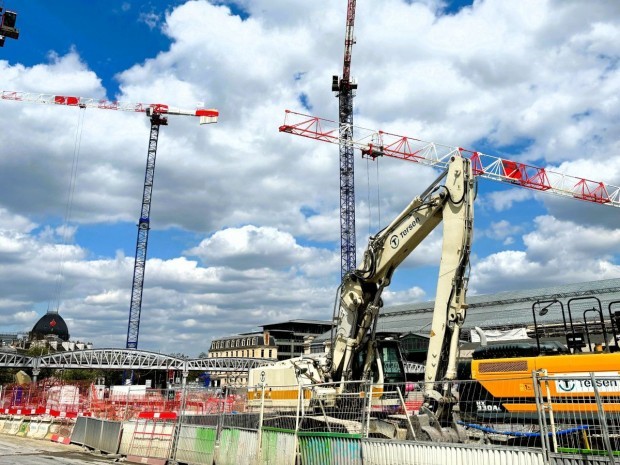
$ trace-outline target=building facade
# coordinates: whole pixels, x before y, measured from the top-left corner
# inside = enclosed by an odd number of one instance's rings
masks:
[[[278,348],[277,360],[285,360],[299,356],[304,353],[304,345],[309,340],[330,331],[334,325],[331,321],[323,320],[291,320],[286,322],[263,325],[263,329],[273,337]]]
[[[281,360],[289,359],[304,354],[304,342],[307,338],[311,338],[330,330],[332,326],[331,321],[317,320],[291,320],[286,322],[264,325],[262,332],[245,333],[214,339],[211,343],[208,353],[208,358],[243,358]],[[248,372],[240,372],[238,373],[218,373],[209,377],[210,386],[226,387],[239,387],[247,385]]]
[[[208,358],[247,358],[278,359],[278,347],[268,331],[264,331],[260,333],[242,333],[237,335],[224,337],[213,340],[209,349]]]

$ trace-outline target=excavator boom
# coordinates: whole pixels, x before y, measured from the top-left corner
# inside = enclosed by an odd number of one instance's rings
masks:
[[[473,218],[474,180],[469,160],[455,155],[449,163],[448,168],[423,194],[416,198],[385,228],[370,239],[360,267],[345,276],[340,291],[340,302],[335,335],[331,350],[329,367],[332,380],[344,382],[353,380],[352,363],[358,353],[365,352],[367,361],[363,376],[368,379],[371,362],[374,358],[375,334],[379,311],[382,306],[381,292],[389,285],[393,272],[412,251],[443,221],[444,225],[444,236],[435,310],[430,340],[431,345],[426,369],[427,395],[437,397],[431,388],[435,381],[446,376],[453,378],[455,373],[459,330],[465,317],[466,272],[468,268],[472,237]],[[444,185],[438,184],[445,178]]]

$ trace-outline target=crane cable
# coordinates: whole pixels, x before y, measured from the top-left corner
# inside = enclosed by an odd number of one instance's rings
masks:
[[[370,169],[369,167],[370,161],[368,156],[366,159],[367,187],[368,218],[368,233],[369,237],[373,235],[372,232],[372,207],[371,196],[370,173]],[[379,157],[377,157],[372,160],[376,162],[375,180],[377,188],[377,196],[376,200],[377,204],[377,214],[378,216],[377,221],[378,225],[377,228],[381,228],[381,215],[380,192],[380,181],[379,176],[380,172],[379,167]]]
[[[65,207],[64,222],[60,231],[62,239],[62,243],[60,249],[59,269],[57,274],[54,292],[54,299],[51,306],[53,313],[58,313],[61,301],[62,288],[64,273],[65,256],[68,242],[71,235],[69,227],[72,213],[79,161],[82,136],[83,132],[85,113],[85,107],[80,107],[74,138],[74,144],[72,162],[69,183],[67,191],[67,199]],[[48,305],[48,312],[50,311]]]

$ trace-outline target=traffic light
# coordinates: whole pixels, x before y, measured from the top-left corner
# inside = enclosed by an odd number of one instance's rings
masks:
[[[0,13],[2,13],[0,17],[0,47],[4,46],[5,38],[18,39],[19,35],[19,30],[15,26],[17,17],[17,13],[8,10],[3,13],[2,12],[2,8],[0,8]]]

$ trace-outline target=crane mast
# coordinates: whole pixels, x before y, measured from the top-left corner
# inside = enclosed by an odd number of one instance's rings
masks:
[[[332,88],[339,100],[339,131],[341,142],[339,147],[340,159],[340,214],[341,236],[341,278],[354,269],[356,265],[355,212],[354,163],[354,150],[350,143],[353,138],[353,98],[358,85],[350,76],[352,49],[354,42],[354,27],[356,0],[348,0],[346,24],[343,69],[342,77],[339,81],[338,76],[332,76]]]
[[[148,237],[150,226],[150,214],[157,148],[160,126],[168,124],[167,118],[157,113],[153,113],[150,117],[151,125],[146,164],[141,211],[139,219],[131,295],[126,345],[130,349],[137,349],[138,345],[140,320],[146,259],[147,255]]]

